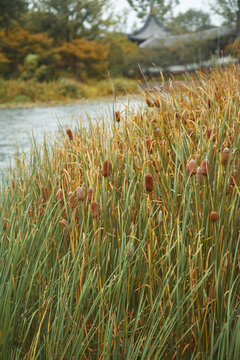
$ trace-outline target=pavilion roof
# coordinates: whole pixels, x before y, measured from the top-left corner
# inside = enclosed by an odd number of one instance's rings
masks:
[[[163,26],[162,22],[158,21],[156,17],[155,16],[150,14],[147,18],[143,27],[138,30],[134,31],[133,33],[128,35],[129,40],[134,41],[142,42],[147,40],[154,36],[163,37],[167,36],[169,31],[168,28]]]

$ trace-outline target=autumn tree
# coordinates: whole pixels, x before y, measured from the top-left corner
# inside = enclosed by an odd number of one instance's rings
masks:
[[[139,18],[143,18],[150,14],[150,13],[154,14],[161,20],[166,20],[173,8],[173,6],[179,3],[179,0],[127,0],[129,4],[133,9],[136,13]]]
[[[28,16],[29,22],[27,26],[33,32],[46,32],[58,42],[65,41],[69,42],[76,38],[84,38],[88,40],[91,40],[101,36],[106,30],[111,23],[110,16],[105,16],[108,14],[107,7],[109,8],[109,0],[85,0],[81,1],[77,0],[39,0]]]
[[[91,41],[83,39],[75,39],[70,42],[65,41],[60,46],[55,49],[55,51],[58,55],[58,60],[56,66],[61,69],[62,73],[74,75],[77,78],[82,80],[88,77],[102,77],[105,73],[107,69],[107,52],[103,44],[99,43],[95,41]]]
[[[21,66],[24,62],[25,58],[30,54],[36,54],[41,55],[48,53],[51,49],[53,41],[45,34],[32,34],[24,29],[14,28],[9,31],[7,35],[4,30],[0,31],[0,52],[4,61],[5,65],[5,70],[6,74],[14,75],[16,76],[20,74],[21,70]]]

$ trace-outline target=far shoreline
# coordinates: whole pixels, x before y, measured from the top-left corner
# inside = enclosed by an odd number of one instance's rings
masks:
[[[73,99],[64,101],[60,101],[56,100],[57,101],[39,102],[28,102],[19,104],[12,102],[1,104],[0,105],[0,110],[13,109],[28,109],[54,107],[75,106],[82,105],[86,105],[89,103],[104,102],[117,102],[128,99],[143,100],[143,95],[141,94],[133,93],[135,94],[130,94],[118,96],[114,97],[115,96],[110,96],[96,97],[77,99]]]

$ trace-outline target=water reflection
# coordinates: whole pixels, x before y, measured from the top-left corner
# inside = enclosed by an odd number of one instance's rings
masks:
[[[84,102],[80,104],[72,106],[62,106],[27,109],[0,109],[0,170],[3,170],[9,167],[17,148],[22,152],[29,153],[32,133],[34,135],[37,142],[41,143],[45,131],[53,133],[58,129],[59,123],[63,126],[75,127],[77,121],[87,122],[89,117],[94,120],[104,117],[106,119],[112,119],[113,113],[113,105],[117,109],[125,110],[124,109],[129,102],[129,99],[125,99],[118,102],[114,105],[112,100],[105,99],[103,100]],[[140,100],[132,99],[130,102],[130,106],[136,106],[136,103],[140,104]]]

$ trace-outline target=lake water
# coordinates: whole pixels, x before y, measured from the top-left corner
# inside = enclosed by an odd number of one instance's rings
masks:
[[[37,142],[41,143],[45,131],[53,133],[58,129],[60,122],[61,126],[74,128],[77,121],[88,122],[88,118],[95,119],[105,117],[103,118],[112,119],[113,115],[113,108],[116,110],[124,110],[129,103],[130,108],[142,103],[137,99],[128,99],[124,98],[114,104],[112,99],[101,99],[93,101],[83,102],[77,105],[73,105],[50,107],[45,107],[26,109],[21,108],[9,109],[0,109],[0,171],[7,169],[12,161],[12,159],[18,148],[20,152],[24,151],[27,155],[30,151],[31,137],[33,132]]]

